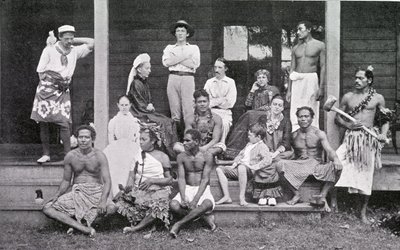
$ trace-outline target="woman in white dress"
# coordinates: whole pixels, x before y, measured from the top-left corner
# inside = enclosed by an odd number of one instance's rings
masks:
[[[140,127],[137,119],[130,113],[131,103],[127,95],[119,96],[117,105],[120,111],[110,121],[108,125],[108,135],[109,145],[103,150],[108,160],[112,185],[112,195],[115,196],[119,191],[119,184],[126,185],[128,178],[131,164],[134,159],[134,156],[140,151],[139,140],[139,135]]]

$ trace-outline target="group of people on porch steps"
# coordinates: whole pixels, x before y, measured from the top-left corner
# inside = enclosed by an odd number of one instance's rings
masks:
[[[336,200],[332,200],[329,207],[326,197],[333,186],[348,187],[349,193],[359,193],[362,203],[360,215],[363,222],[368,223],[366,211],[372,187],[374,169],[381,167],[381,152],[389,126],[390,113],[385,107],[385,99],[373,89],[373,67],[356,69],[353,89],[342,97],[340,109],[354,117],[354,122],[337,114],[336,122],[347,129],[343,141],[336,151],[330,146],[326,133],[319,129],[319,101],[323,98],[325,82],[325,44],[311,36],[312,25],[306,21],[299,22],[297,26],[298,44],[293,47],[290,80],[286,97],[282,96],[278,88],[270,82],[271,76],[269,70],[261,69],[254,73],[256,79],[245,101],[248,111],[240,117],[230,133],[232,122],[232,108],[235,104],[237,96],[235,81],[226,75],[230,64],[223,58],[216,59],[214,65],[214,77],[206,81],[204,88],[195,90],[194,75],[200,64],[200,51],[198,46],[188,43],[187,38],[194,36],[194,28],[185,21],[181,20],[173,24],[170,31],[176,39],[176,44],[167,45],[163,52],[162,63],[169,71],[167,94],[172,118],[157,112],[150,93],[151,58],[147,53],[139,54],[134,60],[128,79],[126,92],[116,100],[119,111],[109,122],[108,131],[109,144],[103,152],[93,147],[96,131],[92,125],[80,125],[76,132],[78,148],[70,150],[71,105],[69,88],[77,60],[89,54],[95,48],[93,39],[75,37],[75,28],[67,24],[58,28],[58,41],[52,33],[47,40],[48,45],[43,51],[37,69],[40,81],[35,96],[31,118],[40,124],[40,133],[43,146],[43,155],[37,162],[42,163],[50,161],[48,123],[60,124],[65,154],[63,179],[56,194],[45,202],[43,212],[48,216],[70,226],[68,233],[78,230],[92,236],[96,233],[91,223],[99,216],[117,213],[124,215],[131,224],[123,229],[124,233],[134,232],[153,224],[157,220],[161,220],[170,231],[171,236],[176,237],[183,225],[199,218],[204,219],[212,231],[217,228],[213,211],[215,205],[233,203],[228,187],[228,180],[239,180],[239,204],[247,207],[246,192],[250,192],[253,199],[260,205],[275,206],[285,189],[294,195],[286,204],[294,205],[302,200],[299,189],[309,176],[323,183],[322,190],[315,203],[323,206],[326,212],[337,209]],[[223,196],[215,202],[210,189],[210,175],[215,165]],[[177,173],[177,188],[174,193],[172,186],[173,176]],[[170,159],[176,158],[177,170],[172,172]],[[290,112],[285,112],[285,102],[290,102]],[[374,131],[375,135],[366,132],[365,127]],[[220,159],[231,160],[222,165]]]

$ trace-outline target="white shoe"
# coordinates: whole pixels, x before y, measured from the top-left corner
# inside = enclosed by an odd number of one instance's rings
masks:
[[[260,198],[258,202],[258,205],[263,206],[265,206],[267,203],[267,199],[265,198]]]
[[[51,161],[50,160],[50,156],[46,155],[44,155],[36,161],[39,163],[43,163]]]
[[[274,198],[269,198],[268,201],[268,205],[271,206],[276,206],[277,204],[276,199]]]

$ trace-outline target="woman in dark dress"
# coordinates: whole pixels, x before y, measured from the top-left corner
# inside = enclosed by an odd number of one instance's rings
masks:
[[[292,129],[291,123],[289,118],[284,116],[283,112],[284,108],[284,100],[281,96],[277,95],[272,98],[270,109],[266,114],[261,116],[258,120],[258,123],[264,126],[266,130],[266,137],[264,138],[264,142],[268,147],[270,152],[272,153],[273,163],[269,166],[256,171],[251,182],[252,184],[252,190],[253,198],[259,200],[259,205],[265,205],[267,204],[272,205],[270,200],[267,199],[270,198],[281,197],[281,187],[271,187],[271,172],[277,171],[275,162],[279,161],[279,159],[288,159],[292,156],[292,152],[290,142],[291,131]],[[276,200],[272,203],[275,204]]]
[[[147,54],[139,54],[134,61],[133,66],[128,79],[127,95],[130,99],[132,103],[131,113],[143,123],[156,123],[161,126],[161,132],[162,148],[164,147],[169,156],[174,157],[173,147],[174,143],[178,141],[176,126],[174,121],[162,114],[156,112],[152,102],[148,80],[147,80],[151,71],[150,56]]]
[[[223,156],[227,159],[234,159],[239,152],[244,148],[247,142],[247,133],[250,126],[251,125],[258,121],[259,117],[266,114],[266,111],[270,111],[270,106],[273,96],[280,94],[278,88],[269,84],[269,79],[271,79],[270,72],[265,69],[259,69],[255,74],[257,80],[253,85],[246,99],[245,104],[246,108],[251,109],[241,116],[238,120],[226,143],[227,149]]]

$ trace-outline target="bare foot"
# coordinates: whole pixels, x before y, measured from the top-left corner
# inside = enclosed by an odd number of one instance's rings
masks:
[[[286,202],[288,205],[294,205],[299,202],[300,202],[300,197],[301,199],[300,195],[295,195],[292,199]]]
[[[73,235],[74,229],[73,228],[69,228],[67,231],[67,235]]]
[[[232,199],[228,196],[229,197],[225,196],[223,197],[219,200],[215,202],[216,205],[225,204],[230,204],[232,203]]]
[[[328,213],[330,213],[332,211],[328,204],[327,200],[325,199],[327,198],[321,198],[321,201],[324,202],[324,211]]]
[[[94,238],[96,233],[95,229],[91,227],[90,228],[89,237],[92,238]]]
[[[370,225],[371,223],[367,218],[365,214],[361,214],[360,218],[361,218],[362,223],[367,224],[365,225]]]
[[[170,233],[170,234],[173,238],[177,238],[178,236],[178,232],[179,234],[180,227],[178,223],[175,223],[172,227],[169,233]]]
[[[248,203],[244,200],[240,200],[240,206],[248,206]]]
[[[333,213],[337,213],[339,212],[337,204],[337,200],[335,199],[331,199],[331,209]]]
[[[214,232],[217,228],[216,224],[215,223],[215,216],[212,214],[207,214],[209,215],[204,215],[203,218],[206,223],[207,223],[210,228],[211,232]]]
[[[132,227],[124,227],[123,230],[123,234],[127,234],[133,232],[133,231]]]

